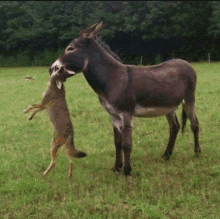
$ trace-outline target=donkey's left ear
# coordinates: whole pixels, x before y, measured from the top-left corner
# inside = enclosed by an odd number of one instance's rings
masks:
[[[103,24],[102,20],[101,22],[97,24],[95,29],[90,35],[90,37],[93,37],[97,35],[102,28]]]
[[[80,31],[80,35],[88,36],[92,34],[91,33],[98,27],[96,26],[100,24],[98,23],[94,23],[96,24],[90,25],[89,24],[87,28]]]
[[[60,80],[56,80],[56,84],[58,89],[61,89],[63,82]]]

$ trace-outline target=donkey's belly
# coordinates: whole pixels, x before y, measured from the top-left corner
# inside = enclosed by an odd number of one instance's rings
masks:
[[[168,107],[170,108],[166,107],[143,107],[139,105],[136,105],[135,108],[133,115],[133,116],[138,117],[157,117],[165,115],[176,109],[178,107]]]

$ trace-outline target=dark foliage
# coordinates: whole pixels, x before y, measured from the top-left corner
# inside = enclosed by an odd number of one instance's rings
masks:
[[[16,56],[21,53],[27,55],[32,62],[35,56],[42,54],[45,50],[55,52],[64,47],[75,37],[79,34],[80,30],[102,19],[105,25],[101,33],[102,38],[116,54],[120,56],[123,62],[133,64],[140,64],[141,58],[143,64],[155,63],[156,57],[160,57],[160,61],[169,59],[173,57],[179,57],[191,61],[207,60],[207,54],[211,53],[211,60],[220,60],[219,43],[220,33],[219,29],[220,23],[220,3],[207,1],[100,1],[2,1],[0,4],[0,46],[1,56]]]

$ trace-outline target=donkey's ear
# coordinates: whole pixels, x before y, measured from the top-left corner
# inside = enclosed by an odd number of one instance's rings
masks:
[[[86,29],[85,29],[80,32],[81,38],[81,40],[85,42],[88,38],[94,38],[98,33],[101,29],[103,24],[102,20],[101,22],[94,24],[90,26]]]
[[[103,23],[101,20],[101,22],[97,24],[94,30],[90,35],[90,37],[93,37],[97,35],[102,28]]]
[[[97,25],[97,22],[96,24],[90,25],[89,24],[88,28],[80,31],[80,41],[83,43],[87,42],[88,38],[91,38],[89,37],[91,34],[95,29]]]
[[[98,23],[91,25],[87,25],[89,26],[85,29],[80,31],[80,35],[82,35],[87,36],[85,35],[89,36],[95,29],[98,24]]]

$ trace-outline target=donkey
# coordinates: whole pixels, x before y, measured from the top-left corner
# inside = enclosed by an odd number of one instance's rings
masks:
[[[51,72],[55,68],[64,68],[66,72],[69,72],[69,76],[75,73],[83,72],[84,76],[89,84],[98,96],[101,104],[108,113],[110,114],[114,132],[114,139],[116,150],[116,157],[115,164],[112,170],[118,172],[124,164],[124,172],[125,176],[129,175],[132,169],[130,161],[130,156],[132,149],[132,117],[151,117],[166,116],[169,126],[170,135],[168,144],[165,152],[162,157],[167,161],[172,154],[177,135],[180,127],[175,111],[178,106],[182,103],[183,107],[183,123],[182,132],[188,116],[191,123],[191,128],[194,135],[194,149],[196,157],[201,151],[199,141],[199,122],[196,115],[195,108],[196,73],[188,62],[180,59],[173,59],[151,67],[141,67],[123,64],[112,55],[102,44],[97,41],[96,37],[102,26],[102,22],[90,26],[81,31],[79,37],[75,38],[66,48],[63,54],[55,61],[51,67]]]
[[[45,177],[49,172],[55,165],[56,159],[55,161],[56,154],[61,145],[65,145],[69,159],[69,177],[73,176],[72,175],[72,170],[73,166],[72,159],[73,157],[78,158],[86,157],[86,153],[80,152],[75,148],[74,143],[74,139],[73,134],[74,136],[73,126],[70,117],[65,97],[65,88],[62,81],[65,81],[65,78],[61,78],[66,74],[63,68],[54,68],[49,81],[47,89],[43,96],[43,98],[40,104],[35,104],[30,106],[22,112],[26,113],[34,109],[36,109],[32,113],[28,118],[28,120],[31,120],[37,112],[47,109],[52,125],[53,123],[54,131],[53,138],[51,144],[51,162],[48,167],[43,174]],[[65,76],[68,77],[68,75]]]

